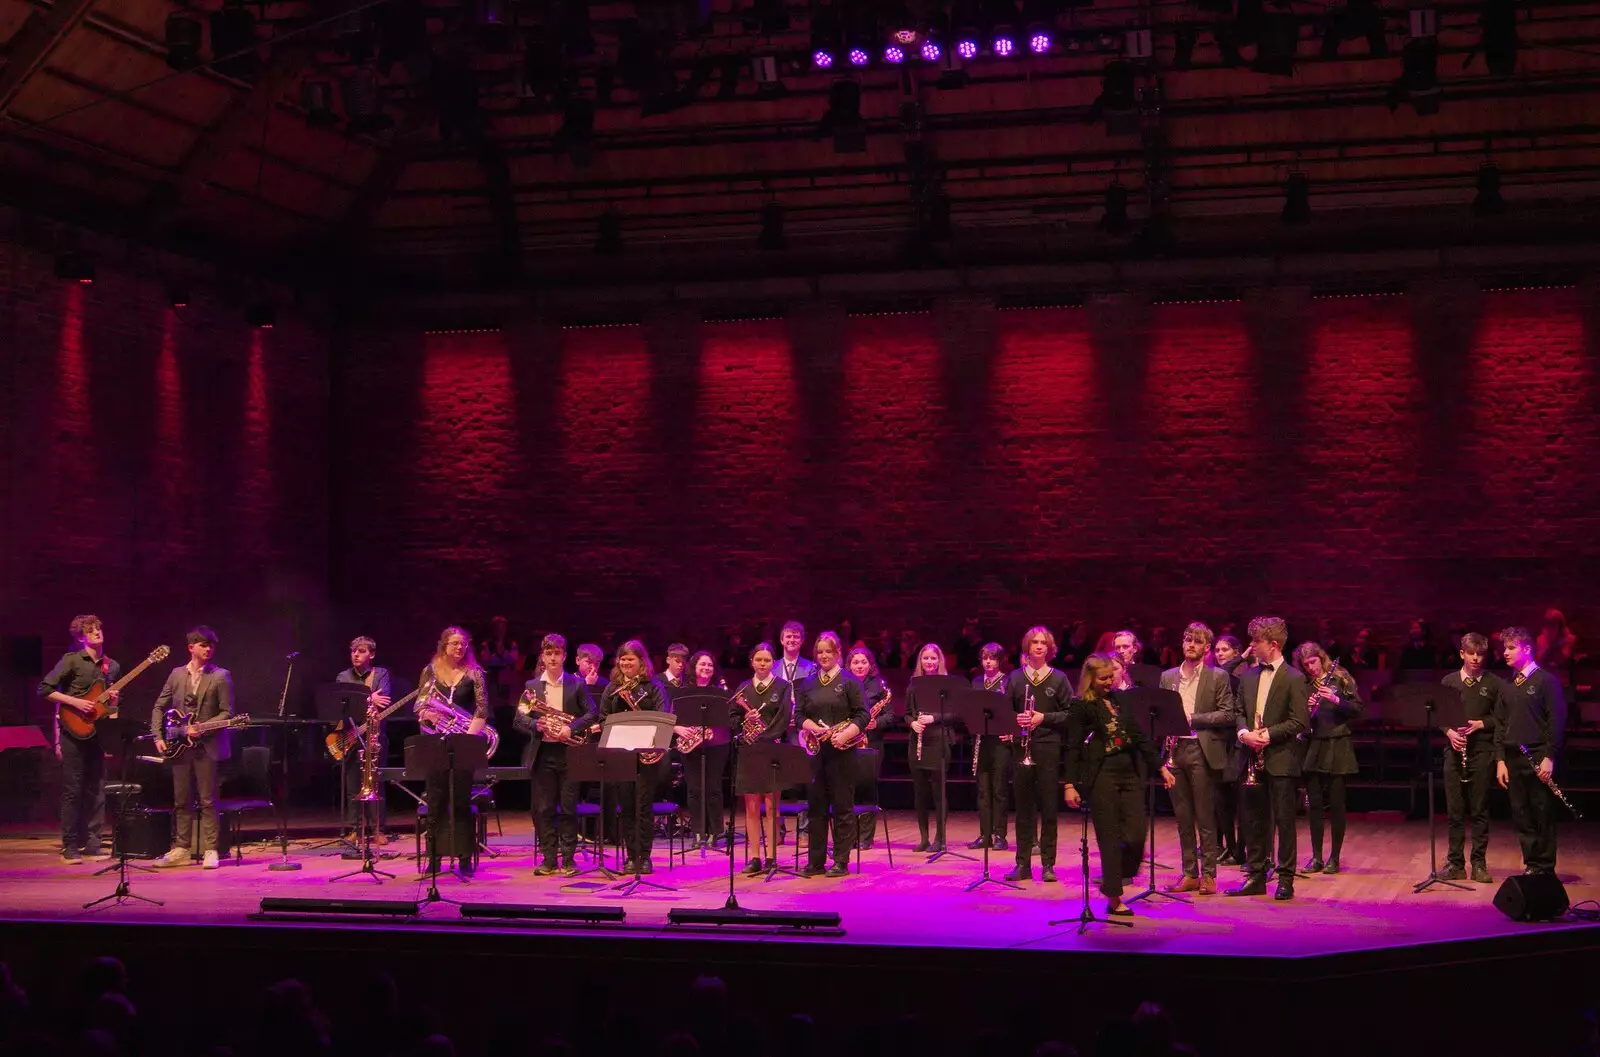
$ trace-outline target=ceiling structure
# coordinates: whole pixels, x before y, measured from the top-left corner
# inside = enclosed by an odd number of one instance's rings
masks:
[[[443,288],[511,287],[665,276],[743,277],[930,263],[995,263],[1238,249],[1429,245],[1460,240],[1592,238],[1600,221],[1600,0],[1483,0],[1379,6],[1369,0],[1100,0],[961,0],[936,6],[850,0],[821,5],[770,0],[464,0],[301,0],[240,5],[233,0],[0,0],[0,200],[177,248],[341,276]],[[897,31],[908,34],[899,65],[884,60]],[[977,50],[968,62],[956,54],[969,31]],[[1106,216],[1126,200],[1127,224]]]

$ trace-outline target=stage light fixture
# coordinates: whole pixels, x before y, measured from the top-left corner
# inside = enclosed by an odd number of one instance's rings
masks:
[[[277,915],[351,915],[373,917],[412,917],[418,914],[418,902],[414,900],[351,900],[311,898],[263,897],[258,914],[250,917]]]
[[[997,30],[991,42],[992,53],[999,58],[1009,58],[1015,53],[1016,47],[1015,38],[1011,31],[1007,30]]]
[[[793,929],[802,934],[814,930],[829,930],[829,934],[838,934],[842,920],[838,913],[826,911],[772,911],[737,908],[698,909],[686,908],[670,908],[668,914],[669,923],[675,925],[694,925]]]
[[[810,39],[810,48],[813,65],[820,69],[827,69],[832,67],[841,48],[842,36],[841,27],[833,12],[827,9],[814,9],[812,20]]]
[[[1485,162],[1479,168],[1476,181],[1476,193],[1473,204],[1473,212],[1480,216],[1498,216],[1505,212],[1506,206],[1501,190],[1501,175],[1497,166],[1492,162]]]
[[[247,324],[257,329],[272,329],[276,322],[276,310],[272,305],[261,302],[247,306],[245,313],[245,319]]]
[[[605,256],[620,256],[623,248],[621,215],[613,209],[600,214],[598,225],[598,233],[595,247],[596,253]]]
[[[166,50],[166,62],[173,70],[184,71],[199,66],[203,32],[203,27],[198,19],[178,11],[168,15],[165,21],[163,43]]]
[[[769,201],[762,206],[760,213],[760,230],[757,241],[758,249],[765,251],[780,251],[786,248],[786,239],[784,229],[784,214],[782,208],[778,203]]]
[[[870,55],[864,48],[858,47],[852,47],[849,51],[847,56],[851,65],[858,67],[863,67],[869,64],[870,60]]]
[[[1104,198],[1104,213],[1096,225],[1099,229],[1113,235],[1123,235],[1129,230],[1130,224],[1128,213],[1129,195],[1126,187],[1115,180],[1106,187]]]
[[[905,57],[905,53],[902,47],[898,44],[889,44],[884,49],[883,54],[883,58],[886,63],[893,65],[898,65],[904,62]]]
[[[815,66],[820,69],[829,69],[833,64],[833,57],[830,51],[823,49],[815,49],[812,54],[812,61]]]
[[[1297,170],[1289,173],[1284,186],[1285,202],[1281,215],[1284,222],[1288,224],[1306,224],[1311,220],[1310,189],[1309,177],[1302,171]]]
[[[976,57],[980,49],[979,43],[975,36],[968,36],[962,35],[956,40],[954,46],[954,53],[962,59],[970,61]],[[937,61],[937,53],[933,58],[928,61]]]
[[[943,49],[937,41],[930,38],[924,41],[919,51],[924,62],[937,63],[943,55]]]
[[[74,251],[68,251],[57,256],[55,263],[55,274],[57,278],[87,285],[94,283],[95,271],[93,264],[83,255]]]
[[[211,40],[213,57],[212,68],[228,76],[245,80],[252,78],[260,67],[255,48],[256,17],[234,0],[226,0],[224,7],[210,15]]]
[[[626,910],[620,906],[471,903],[464,903],[459,908],[460,917],[466,919],[532,920],[539,921],[581,921],[591,923],[624,923]]]
[[[1052,35],[1043,26],[1035,26],[1030,29],[1029,44],[1030,51],[1034,54],[1041,55],[1049,52],[1053,44]]]
[[[752,74],[757,86],[755,95],[759,99],[776,99],[786,94],[787,88],[779,74],[777,57],[770,55],[762,55],[751,60]]]
[[[922,37],[922,29],[918,20],[904,3],[890,4],[883,14],[883,22],[889,29],[889,37],[895,43],[905,47],[917,44]]]

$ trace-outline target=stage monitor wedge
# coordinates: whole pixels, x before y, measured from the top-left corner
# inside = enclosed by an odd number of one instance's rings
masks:
[[[625,921],[625,909],[620,906],[597,906],[591,905],[464,903],[459,908],[461,918],[474,919],[505,919],[547,921],[581,921],[593,923],[621,923]]]
[[[717,908],[710,909],[673,908],[668,911],[668,922],[675,925],[728,926],[763,928],[785,928],[803,931],[824,929],[842,931],[840,914],[829,911],[785,911]]]
[[[352,915],[374,917],[413,917],[417,915],[419,904],[414,900],[357,900],[313,898],[262,897],[259,914],[276,916],[295,915],[321,916],[336,915]]]
[[[1512,875],[1505,880],[1494,896],[1493,905],[1512,920],[1523,922],[1546,921],[1561,917],[1569,910],[1570,901],[1563,884],[1554,873]]]

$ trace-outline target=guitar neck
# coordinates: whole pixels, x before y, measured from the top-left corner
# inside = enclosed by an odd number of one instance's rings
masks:
[[[420,689],[414,690],[403,697],[393,702],[386,708],[378,713],[377,720],[383,721],[416,698]]]
[[[118,692],[150,666],[154,661],[154,657],[148,657],[122,676],[107,689],[106,693]]]

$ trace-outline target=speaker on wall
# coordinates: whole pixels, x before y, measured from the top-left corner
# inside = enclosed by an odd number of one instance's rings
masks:
[[[0,639],[0,653],[3,653],[7,670],[10,675],[21,678],[37,678],[44,675],[43,638],[39,635],[7,635]]]
[[[1562,883],[1555,874],[1514,875],[1507,878],[1495,894],[1494,906],[1512,920],[1525,922],[1551,920],[1565,914],[1569,908],[1569,898]]]

